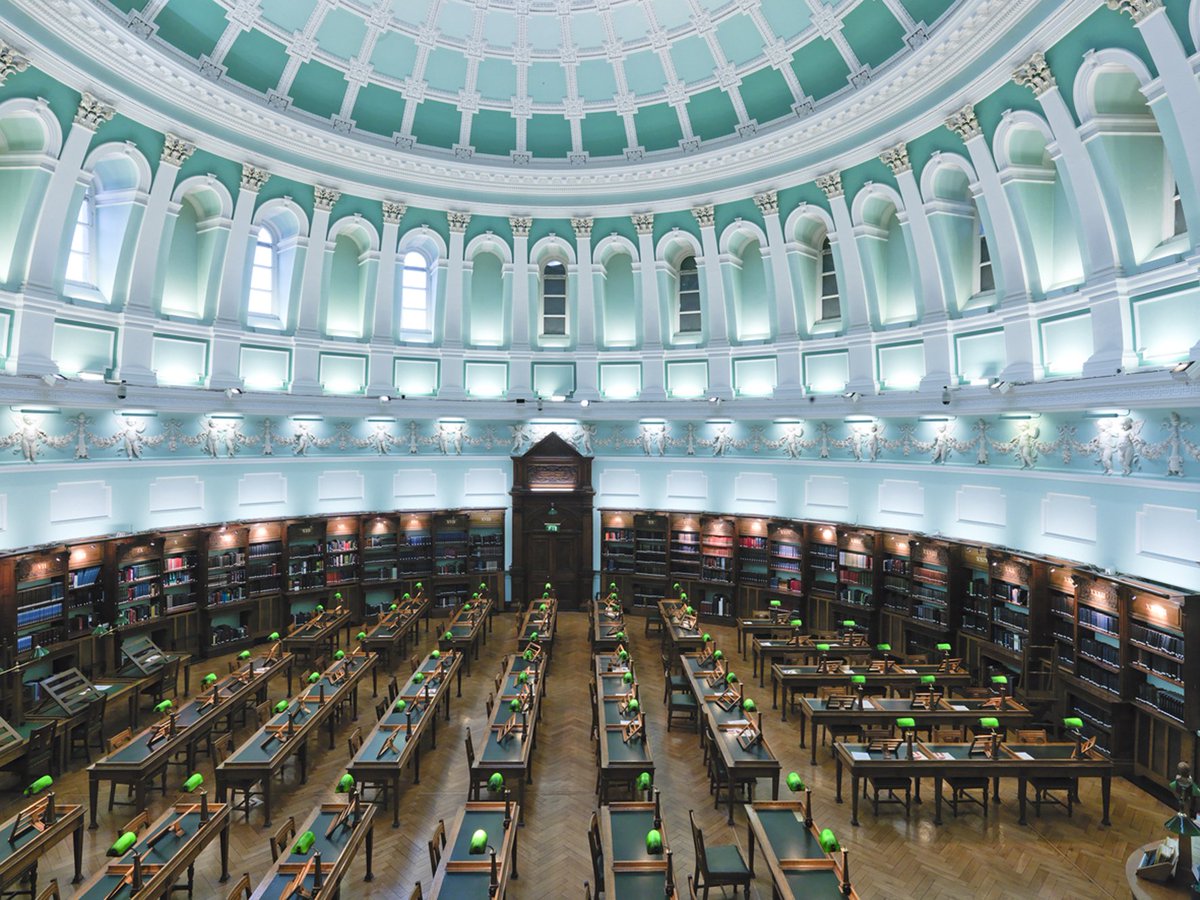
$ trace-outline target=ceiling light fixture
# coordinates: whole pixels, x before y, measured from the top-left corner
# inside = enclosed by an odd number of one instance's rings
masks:
[[[390,395],[384,394],[380,395],[378,399],[381,404],[389,403],[392,399]]]
[[[225,396],[229,399],[233,399],[239,396],[243,393],[242,389],[237,387],[230,387],[225,390]]]

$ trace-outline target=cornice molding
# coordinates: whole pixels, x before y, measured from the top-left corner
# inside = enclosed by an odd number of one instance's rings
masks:
[[[837,162],[841,168],[874,155],[867,147],[914,136],[937,126],[949,83],[968,76],[971,84],[949,97],[983,96],[1011,77],[1011,64],[1001,60],[980,72],[979,58],[1038,8],[1041,0],[986,0],[957,9],[929,39],[901,63],[878,71],[860,89],[844,91],[814,114],[784,127],[759,128],[754,135],[704,148],[683,158],[649,155],[640,161],[556,166],[537,161],[525,167],[430,152],[403,152],[392,145],[338,134],[325,120],[275,110],[240,91],[197,77],[195,70],[149,45],[121,22],[85,0],[11,0],[34,23],[55,22],[54,40],[73,47],[81,56],[68,61],[47,50],[37,36],[22,32],[43,70],[71,85],[94,82],[93,65],[119,74],[136,89],[116,99],[130,115],[165,132],[178,127],[179,115],[163,116],[162,106],[206,120],[204,149],[236,159],[240,148],[217,135],[236,129],[240,144],[273,149],[279,154],[273,171],[312,184],[334,171],[348,176],[342,187],[368,198],[401,188],[416,204],[444,210],[450,197],[471,193],[473,205],[482,212],[508,211],[516,197],[537,201],[539,208],[567,212],[566,206],[578,207],[585,197],[594,214],[628,212],[629,197],[652,187],[663,198],[655,210],[678,209],[679,201],[718,172],[725,184],[738,183],[711,197],[719,203],[771,187],[776,178],[762,176],[763,167],[790,164],[797,184],[811,179],[829,160],[811,162],[832,147],[858,146],[862,149]],[[1095,7],[1089,0],[1070,0],[1056,5],[1027,40],[1047,47],[1085,18]],[[902,105],[919,107],[924,100],[927,109],[912,116],[902,131],[875,133]],[[131,95],[161,99],[152,107]],[[301,154],[305,162],[289,161]]]

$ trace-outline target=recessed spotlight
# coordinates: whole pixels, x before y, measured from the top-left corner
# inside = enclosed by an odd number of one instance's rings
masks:
[[[853,403],[857,403],[861,398],[861,393],[857,391],[849,391],[842,394],[843,398],[848,400]]]
[[[233,399],[239,396],[243,393],[242,389],[237,387],[230,387],[225,390],[225,394],[228,399]]]
[[[390,395],[384,394],[380,395],[378,399],[381,404],[389,403],[392,399]]]
[[[709,403],[714,403],[718,402],[719,398],[717,396],[713,395],[707,398]]]
[[[580,406],[583,408],[587,408],[590,404],[590,400],[585,398],[580,401]]]

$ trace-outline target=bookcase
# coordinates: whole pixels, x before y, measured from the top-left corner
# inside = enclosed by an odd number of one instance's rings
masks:
[[[500,510],[473,510],[468,513],[468,530],[469,572],[473,575],[496,575],[503,569],[504,559],[504,513]]]
[[[632,575],[635,571],[635,537],[634,514],[626,511],[607,511],[601,514],[600,568],[601,578],[612,578],[616,576]]]
[[[671,579],[682,580],[699,579],[701,574],[701,558],[700,517],[688,514],[673,514],[670,519],[669,571]]]
[[[828,609],[837,595],[838,585],[838,533],[836,527],[829,525],[811,525],[808,532],[808,571],[811,577],[809,591],[811,625],[815,628],[827,627],[829,617],[833,614]],[[824,616],[818,616],[816,605],[823,602],[826,611]]]
[[[737,524],[731,518],[707,516],[701,518],[701,565],[700,580],[712,584],[733,586],[735,577],[734,550],[737,532]]]
[[[329,587],[337,587],[358,583],[360,559],[359,544],[359,521],[357,517],[338,517],[327,522],[324,548],[325,584]]]
[[[838,589],[835,616],[858,620],[864,618],[869,620],[876,607],[875,590],[876,576],[875,540],[872,534],[861,531],[847,531],[838,536]]]
[[[121,626],[143,626],[162,616],[166,609],[162,580],[164,539],[160,537],[135,539],[126,543],[118,543],[116,551],[116,625]]]
[[[668,542],[669,520],[667,516],[654,514],[640,513],[634,516],[634,571],[641,578],[657,578],[666,579],[669,573],[668,552]]]
[[[248,602],[250,598],[250,590],[247,578],[247,550],[249,529],[242,527],[226,527],[209,535],[207,557],[206,590],[206,608],[211,611],[224,606]]]
[[[912,620],[940,638],[948,634],[953,626],[951,591],[951,549],[945,543],[922,539],[910,541],[911,555],[910,592]]]
[[[770,584],[770,545],[768,524],[765,519],[741,517],[737,522],[737,582],[742,588],[755,587],[767,588]]]
[[[1002,552],[994,552],[991,556],[989,639],[993,646],[990,650],[1001,649],[1006,662],[1019,666],[1022,655],[1030,643],[1031,631],[1030,606],[1032,572],[1030,563]]]
[[[910,582],[912,569],[912,559],[911,536],[907,534],[886,533],[881,536],[881,579],[882,609],[886,613],[907,618],[913,614],[913,607]]]
[[[18,659],[26,659],[51,652],[66,641],[71,633],[73,619],[66,601],[67,565],[65,552],[52,552],[21,559],[16,565],[14,574],[15,618],[15,649]]]
[[[803,567],[804,547],[801,531],[794,524],[773,522],[769,527],[768,587],[771,594],[778,595],[780,599],[791,598],[803,597],[804,575]]]
[[[394,517],[380,515],[363,519],[361,540],[362,568],[361,582],[365,585],[378,585],[398,582],[400,577],[398,533],[398,523]]]
[[[987,548],[979,546],[962,546],[960,550],[959,572],[963,580],[962,603],[960,615],[960,628],[962,633],[969,636],[989,637],[990,603],[991,589],[990,582],[990,568]]]
[[[167,535],[164,540],[163,571],[162,580],[165,610],[168,614],[192,610],[198,607],[204,576],[201,564],[202,545],[206,543],[206,534],[201,531],[187,531]]]
[[[67,552],[67,570],[65,582],[67,621],[67,640],[75,640],[90,634],[98,625],[109,620],[106,592],[104,543],[91,542],[73,546]]]
[[[324,591],[326,584],[326,554],[325,549],[326,523],[322,521],[289,522],[286,528],[285,556],[286,560],[286,592],[292,596],[312,592]]]
[[[399,556],[398,565],[400,577],[407,580],[429,578],[434,574],[433,553],[432,514],[426,513],[407,512],[400,515],[399,548]]]

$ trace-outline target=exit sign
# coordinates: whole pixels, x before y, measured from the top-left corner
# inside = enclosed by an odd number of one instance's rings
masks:
[[[554,523],[548,522],[544,525],[546,532],[559,532],[559,523]]]

